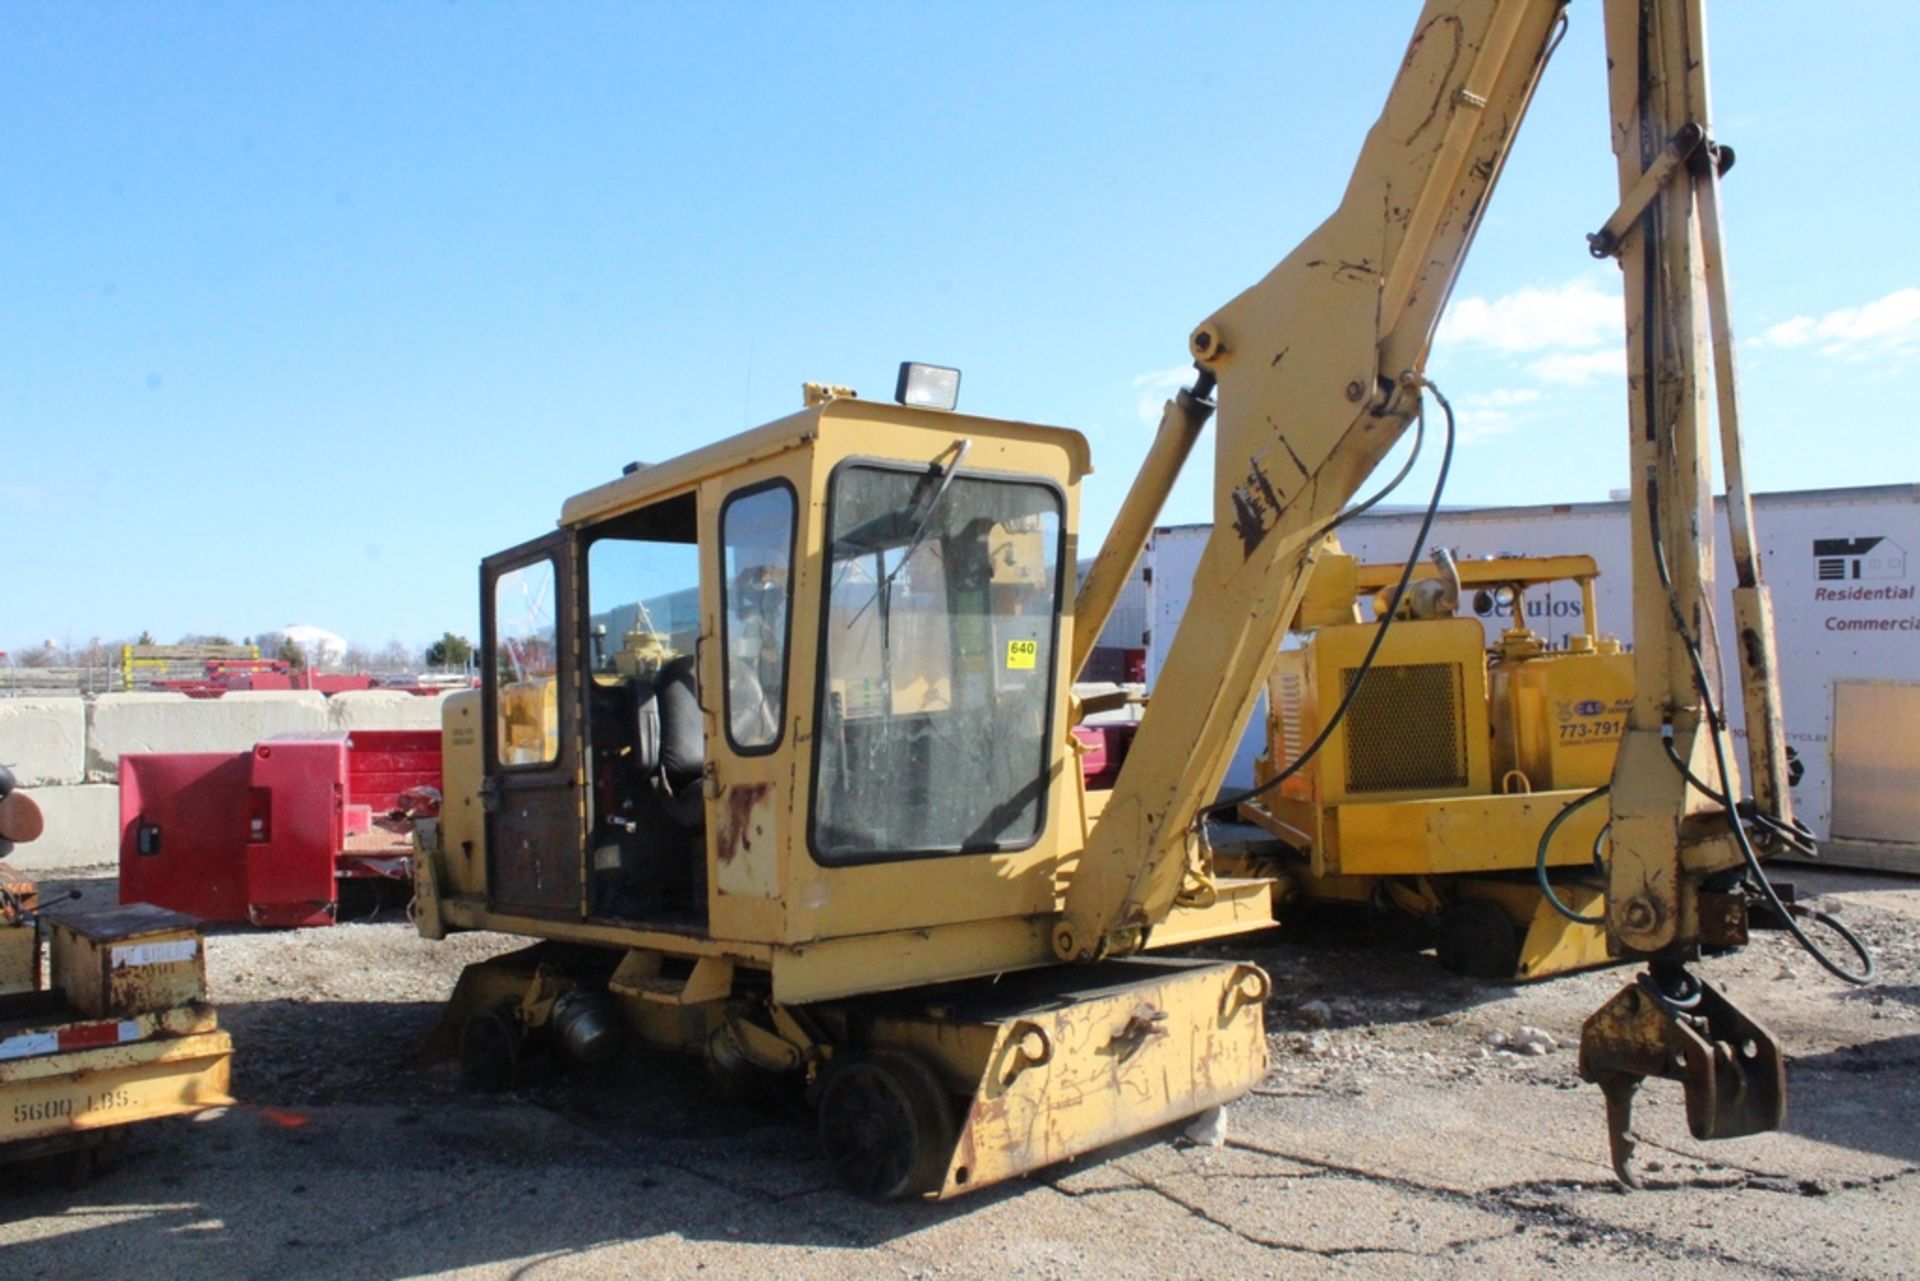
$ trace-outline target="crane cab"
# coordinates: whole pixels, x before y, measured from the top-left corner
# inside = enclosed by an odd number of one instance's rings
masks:
[[[1083,791],[1065,723],[1075,512],[1089,452],[1078,432],[834,396],[789,417],[659,466],[640,467],[566,502],[556,531],[486,559],[481,570],[483,688],[454,707],[448,736],[449,788],[434,890],[443,926],[501,928],[552,939],[630,943],[766,966],[779,997],[798,1000],[1010,969],[1050,960],[1045,933],[1061,862],[1083,839]]]
[[[566,503],[556,531],[484,560],[481,570],[483,687],[448,700],[444,725],[445,795],[440,817],[420,828],[415,871],[419,931],[492,929],[540,941],[465,970],[425,1056],[458,1058],[467,1083],[484,1088],[521,1080],[531,1056],[594,1061],[625,1040],[701,1054],[725,1088],[770,1076],[804,1081],[819,1107],[822,1146],[839,1182],[870,1196],[954,1195],[1185,1117],[1242,1095],[1265,1072],[1264,973],[1248,963],[1160,959],[1057,966],[1050,931],[1088,832],[1085,785],[1068,726],[1075,519],[1088,448],[1075,432],[823,395],[801,413],[656,467],[639,467]]]

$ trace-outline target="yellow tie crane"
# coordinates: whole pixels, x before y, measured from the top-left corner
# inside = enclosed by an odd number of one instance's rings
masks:
[[[1563,0],[1431,0],[1337,210],[1270,274],[1192,330],[1195,386],[1179,394],[1077,601],[1067,598],[1088,449],[1077,432],[955,413],[955,371],[905,365],[892,406],[813,384],[799,413],[576,495],[551,533],[482,562],[483,688],[448,701],[445,809],[422,832],[416,878],[421,932],[493,928],[541,941],[465,972],[435,1041],[477,1086],[510,1083],[545,1058],[599,1059],[628,1039],[700,1053],[723,1085],[774,1073],[804,1082],[818,1106],[822,1147],[841,1182],[870,1196],[954,1195],[1238,1098],[1264,1074],[1266,976],[1255,964],[1170,959],[1164,949],[1271,925],[1271,881],[1219,874],[1204,839],[1230,753],[1302,594],[1316,549],[1429,399],[1452,419],[1422,371],[1436,324],[1565,16]],[[1744,942],[1762,847],[1799,838],[1787,809],[1771,638],[1742,482],[1716,201],[1721,151],[1711,138],[1700,0],[1611,0],[1605,5],[1622,205],[1594,240],[1627,277],[1637,569],[1634,705],[1609,800],[1608,947],[1650,969],[1587,1025],[1581,1067],[1606,1089],[1621,1177],[1631,1179],[1626,1123],[1633,1086],[1650,1074],[1682,1079],[1695,1134],[1721,1138],[1778,1124],[1784,1084],[1775,1040],[1683,969],[1698,956]],[[1087,789],[1069,731],[1080,710],[1069,688],[1201,427],[1216,415],[1214,528],[1185,621],[1113,790]],[[1713,349],[1741,588],[1736,623],[1756,799],[1746,806],[1727,748],[1708,600],[1706,370]]]

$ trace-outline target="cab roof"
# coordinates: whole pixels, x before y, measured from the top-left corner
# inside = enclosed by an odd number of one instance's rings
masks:
[[[582,525],[685,489],[712,476],[810,444],[835,421],[920,427],[949,433],[1021,438],[1058,444],[1067,455],[1070,482],[1076,482],[1092,470],[1090,449],[1082,433],[1071,429],[844,397],[836,398],[656,464],[647,465],[567,499],[558,522],[564,528]]]

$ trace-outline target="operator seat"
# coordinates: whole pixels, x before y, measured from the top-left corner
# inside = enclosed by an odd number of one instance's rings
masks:
[[[659,738],[659,767],[655,777],[667,816],[682,828],[699,828],[704,822],[704,803],[700,784],[705,770],[705,744],[704,717],[698,702],[695,656],[682,654],[661,666],[654,688],[654,703],[658,710]]]

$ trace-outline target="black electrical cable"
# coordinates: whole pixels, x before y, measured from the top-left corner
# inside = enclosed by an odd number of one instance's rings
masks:
[[[1420,455],[1424,441],[1425,420],[1423,412],[1416,416],[1414,443],[1407,458],[1397,473],[1369,498],[1338,513],[1306,540],[1309,547],[1357,517],[1364,514],[1395,491],[1411,472]]]
[[[1836,977],[1851,984],[1864,985],[1873,982],[1877,975],[1877,966],[1871,953],[1859,938],[1825,913],[1795,910],[1783,902],[1766,876],[1745,829],[1745,823],[1737,807],[1725,808],[1736,843],[1750,872],[1749,885],[1760,892],[1785,927],[1817,963]],[[1836,931],[1861,960],[1862,968],[1856,972],[1845,969],[1795,922],[1801,914],[1820,921]],[[1703,705],[1707,710],[1717,767],[1723,778],[1729,774],[1724,731],[1710,697],[1702,691]]]
[[[1570,802],[1557,813],[1544,830],[1536,849],[1535,875],[1538,886],[1550,905],[1563,916],[1576,923],[1587,925],[1605,925],[1606,915],[1590,916],[1582,914],[1569,907],[1557,896],[1548,874],[1547,855],[1553,837],[1561,825],[1578,810],[1593,801],[1609,794],[1611,785],[1602,785]]]
[[[1726,804],[1723,808],[1749,874],[1748,885],[1760,893],[1782,923],[1813,959],[1835,977],[1854,985],[1867,985],[1877,977],[1877,966],[1869,950],[1859,938],[1827,914],[1789,908],[1774,890],[1746,833],[1744,820],[1737,805]],[[1659,523],[1658,477],[1648,476],[1648,513],[1654,562],[1679,639],[1687,654],[1713,747],[1718,775],[1723,780],[1731,777],[1724,723],[1707,680],[1703,656],[1680,608],[1665,555]],[[1832,928],[1861,960],[1863,969],[1853,972],[1842,967],[1797,924],[1796,918],[1804,915]]]
[[[1711,799],[1724,805],[1729,803],[1727,796],[1721,789],[1707,783],[1695,775],[1686,761],[1679,755],[1674,743],[1672,725],[1664,725],[1661,737],[1664,749],[1670,762],[1688,783]]]
[[[1796,821],[1791,826],[1765,811],[1754,809],[1746,814],[1746,819],[1767,829],[1809,858],[1818,858],[1818,852],[1813,843],[1810,831]],[[1731,807],[1736,803],[1724,792],[1700,779],[1679,754],[1674,745],[1671,726],[1663,727],[1662,744],[1669,761],[1688,783],[1713,801],[1726,807]]]
[[[1456,440],[1455,417],[1449,401],[1430,381],[1417,384],[1422,391],[1431,391],[1443,411],[1446,429],[1443,450],[1434,488],[1404,569],[1371,643],[1341,699],[1317,735],[1297,757],[1264,783],[1200,809],[1195,816],[1194,827],[1217,815],[1235,812],[1239,806],[1276,788],[1299,772],[1325,744],[1343,719],[1372,666],[1419,563],[1447,482]],[[1314,536],[1318,538],[1377,503],[1406,477],[1418,456],[1425,429],[1424,397],[1416,417],[1416,436],[1413,453],[1390,483],[1365,503],[1340,513]]]
[[[1725,729],[1708,680],[1700,647],[1681,609],[1665,554],[1660,522],[1658,476],[1650,474],[1647,480],[1647,504],[1651,550],[1672,623],[1686,653],[1707,723],[1720,779],[1731,778],[1725,743]],[[1795,923],[1794,916],[1772,887],[1749,840],[1739,808],[1729,795],[1704,787],[1700,789],[1721,802],[1748,871],[1749,886],[1759,892],[1779,916],[1782,923],[1816,962],[1843,981],[1861,985],[1872,981],[1876,973],[1875,961],[1859,939],[1825,914],[1819,914],[1861,958],[1864,968],[1858,972],[1845,971]],[[1646,439],[1653,440],[1655,425],[1660,420],[1657,381],[1651,375],[1655,365],[1655,326],[1647,322],[1640,327],[1643,366],[1642,390]],[[1642,317],[1659,316],[1657,272],[1642,270]],[[1668,756],[1691,784],[1701,786],[1670,742],[1671,726],[1663,732]],[[1646,211],[1650,234],[1657,234],[1661,211],[1657,202]],[[1798,843],[1805,838],[1773,819],[1768,825]]]
[[[1862,983],[1872,981],[1877,975],[1877,968],[1870,951],[1862,940],[1835,917],[1824,912],[1794,904],[1790,908],[1790,914],[1819,922],[1836,934],[1864,961],[1866,976],[1864,980],[1847,979],[1850,982]]]

